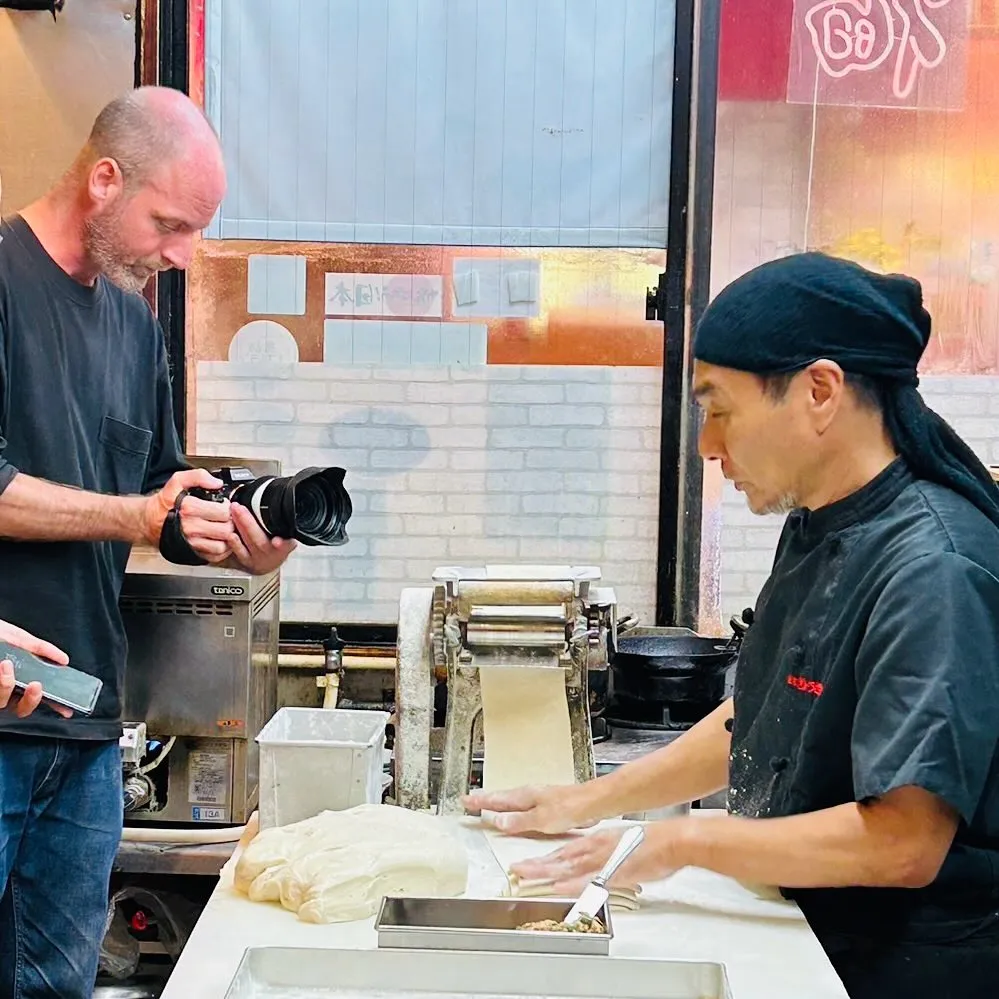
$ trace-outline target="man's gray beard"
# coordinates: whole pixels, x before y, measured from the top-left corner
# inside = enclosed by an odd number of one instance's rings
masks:
[[[789,494],[785,494],[756,513],[761,516],[772,515],[786,515],[798,508],[799,504],[795,497]]]
[[[149,278],[140,278],[126,265],[122,263],[117,241],[113,235],[119,216],[115,215],[104,219],[95,218],[86,220],[84,227],[84,248],[87,256],[95,265],[101,274],[118,287],[127,292],[141,294]]]

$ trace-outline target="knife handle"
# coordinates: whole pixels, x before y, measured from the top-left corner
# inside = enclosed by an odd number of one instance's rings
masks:
[[[605,888],[607,882],[611,879],[618,869],[643,842],[645,834],[644,828],[639,825],[630,828],[625,831],[611,855],[593,883]]]

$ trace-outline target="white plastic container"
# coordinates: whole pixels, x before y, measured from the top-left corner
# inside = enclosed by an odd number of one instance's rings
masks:
[[[261,829],[286,825],[315,816],[325,810],[342,810],[364,803],[381,803],[385,728],[390,716],[387,712],[285,707],[277,712],[256,737],[260,747],[259,824]]]

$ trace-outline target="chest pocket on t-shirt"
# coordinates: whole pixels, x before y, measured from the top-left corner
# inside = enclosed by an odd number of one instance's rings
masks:
[[[105,415],[102,421],[99,437],[102,447],[102,460],[108,480],[106,486],[118,495],[135,495],[142,491],[152,440],[152,432]]]

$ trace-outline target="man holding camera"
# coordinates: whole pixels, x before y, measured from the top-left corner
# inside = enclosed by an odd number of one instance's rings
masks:
[[[71,665],[101,678],[103,690],[92,716],[68,718],[43,707],[26,717],[0,712],[0,999],[83,999],[92,995],[106,911],[108,882],[122,829],[120,721],[126,642],[117,602],[131,545],[158,545],[167,521],[203,561],[236,565],[256,574],[274,571],[287,557],[295,543],[267,536],[246,508],[187,496],[190,488],[215,489],[223,485],[205,471],[188,468],[175,430],[164,337],[140,291],[154,272],[188,266],[195,236],[211,220],[225,192],[225,171],[217,137],[199,109],[178,91],[143,87],[111,103],[98,116],[90,137],[65,176],[44,197],[0,225],[0,539],[0,615],[36,634],[44,634],[68,654]]]

